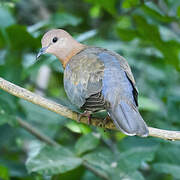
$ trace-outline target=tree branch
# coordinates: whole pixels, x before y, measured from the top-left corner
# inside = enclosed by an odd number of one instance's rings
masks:
[[[0,88],[9,93],[13,95],[26,100],[32,103],[40,106],[63,116],[71,119],[77,121],[78,119],[78,115],[77,113],[72,111],[66,107],[61,105],[57,103],[42,97],[27,90],[16,85],[12,83],[7,81],[0,77]],[[180,140],[180,131],[173,131],[165,130],[149,127],[149,136],[150,136],[156,137],[168,140]],[[92,118],[91,125],[102,127],[102,119],[98,118]],[[110,129],[117,130],[112,122],[108,122],[104,127],[105,128]],[[88,124],[88,118],[86,117],[82,117],[81,120],[82,123]]]
[[[19,125],[27,131],[33,135],[38,139],[41,141],[42,141],[49,145],[53,146],[57,146],[58,144],[58,143],[51,139],[47,136],[44,134],[39,132],[39,130],[32,126],[28,123],[18,117],[16,119]]]

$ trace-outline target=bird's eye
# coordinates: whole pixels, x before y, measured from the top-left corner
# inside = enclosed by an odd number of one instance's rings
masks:
[[[55,36],[52,40],[53,43],[56,43],[58,40],[57,36],[56,38]]]

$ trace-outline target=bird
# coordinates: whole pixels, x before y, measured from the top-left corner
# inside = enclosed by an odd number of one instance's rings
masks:
[[[75,40],[69,33],[62,29],[52,29],[44,34],[41,40],[42,47],[37,55],[37,59],[43,54],[48,53],[56,56],[62,64],[64,68],[64,89],[70,101],[79,108],[84,111],[83,115],[87,115],[89,117],[94,113],[99,111],[106,110],[109,116],[112,120],[118,130],[129,136],[136,136],[147,137],[149,133],[148,128],[138,110],[138,92],[132,72],[126,59],[117,53],[104,48],[85,45]]]

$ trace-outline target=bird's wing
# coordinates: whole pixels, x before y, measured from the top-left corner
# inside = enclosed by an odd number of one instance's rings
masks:
[[[117,59],[118,59],[123,70],[125,71],[126,75],[130,82],[133,88],[133,94],[136,105],[138,106],[138,90],[136,86],[135,80],[130,67],[126,59],[118,54],[116,54]]]
[[[96,100],[100,100],[97,97],[101,97],[100,94],[98,95],[100,93],[102,89],[102,81],[104,70],[104,64],[100,61],[99,60],[96,54],[92,53],[87,53],[87,49],[74,56],[68,63],[65,69],[64,74],[64,84],[65,90],[69,98],[72,102],[74,104],[78,106],[78,107],[82,107],[86,102],[87,100],[91,101],[92,100],[88,98],[91,96],[97,94],[94,98],[93,96],[93,100],[98,99]]]
[[[105,51],[99,54],[99,58],[104,62],[105,67],[103,81],[103,85],[102,92],[105,100],[110,104],[109,108],[107,108],[107,110],[110,116],[114,122],[117,128],[121,130],[123,132],[128,135],[133,135],[146,136],[148,135],[148,131],[147,127],[140,114],[138,110],[136,101],[137,99],[136,95],[134,95],[135,87],[135,82],[129,67],[126,62],[122,62],[122,61],[121,57],[116,55],[115,53],[109,51]]]

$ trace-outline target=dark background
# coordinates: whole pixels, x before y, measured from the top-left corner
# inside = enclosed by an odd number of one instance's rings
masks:
[[[54,56],[44,55],[39,62],[35,58],[40,46],[40,39],[47,30],[54,28],[63,28],[79,41],[86,44],[103,47],[118,52],[128,60],[136,80],[139,91],[139,97],[140,111],[148,126],[172,130],[180,130],[180,13],[180,1],[166,0],[71,0],[0,0],[0,76],[16,84],[74,109],[67,99],[63,87],[63,69],[60,63]],[[153,138],[128,137],[117,131],[105,131],[100,128],[80,124],[55,114],[0,90],[0,179],[6,180],[10,179],[17,180],[58,180],[100,180],[101,178],[96,175],[105,176],[112,180],[124,179],[129,180],[169,180],[180,179],[180,142],[174,142]],[[49,147],[30,134],[17,124],[17,118],[21,118],[37,128],[41,132],[55,140],[60,144],[59,148]],[[82,162],[87,162],[91,170],[83,167]]]

